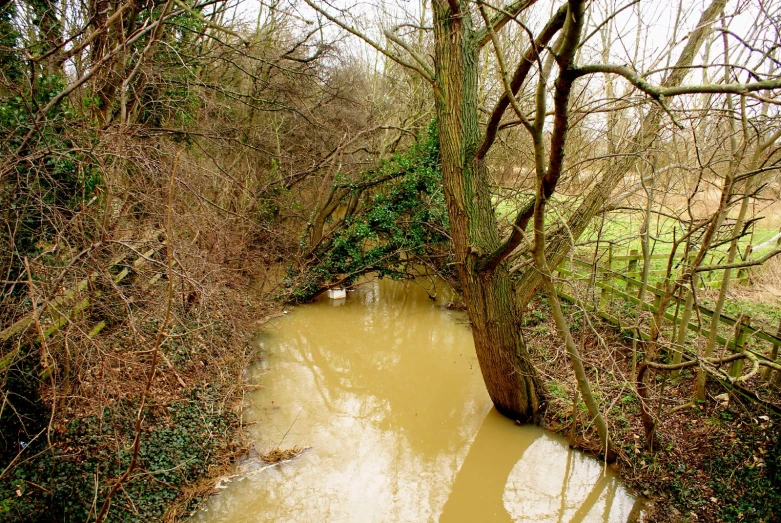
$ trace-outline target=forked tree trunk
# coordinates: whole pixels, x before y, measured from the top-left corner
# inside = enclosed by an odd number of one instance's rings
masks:
[[[479,47],[475,41],[467,8],[453,14],[447,1],[434,0],[436,85],[437,111],[444,185],[458,274],[472,327],[476,352],[483,377],[491,399],[499,412],[511,418],[525,422],[536,422],[542,405],[543,387],[521,338],[518,322],[519,317],[509,272],[503,262],[490,272],[477,270],[480,255],[492,252],[500,246],[500,240],[493,211],[486,168],[477,162],[476,154],[481,138],[478,119],[478,57]]]

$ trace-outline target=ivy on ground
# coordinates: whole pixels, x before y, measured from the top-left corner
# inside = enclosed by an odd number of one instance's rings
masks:
[[[100,508],[111,486],[126,470],[131,460],[136,404],[129,402],[121,402],[105,409],[102,416],[71,420],[67,430],[51,450],[45,450],[29,462],[16,468],[12,477],[0,482],[0,520],[10,523],[76,522],[82,523],[95,517],[95,507]],[[210,466],[217,464],[220,456],[226,453],[232,437],[238,430],[239,420],[235,413],[219,408],[222,395],[218,388],[210,386],[189,389],[182,399],[166,406],[152,407],[145,411],[138,466],[114,497],[106,521],[137,523],[159,520],[183,487],[205,475]]]

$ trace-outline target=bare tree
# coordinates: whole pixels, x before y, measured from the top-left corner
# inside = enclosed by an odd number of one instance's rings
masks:
[[[672,115],[669,102],[673,97],[714,93],[749,94],[781,87],[781,83],[773,76],[747,83],[682,85],[726,0],[715,0],[706,7],[674,65],[660,70],[667,73],[657,86],[630,67],[608,63],[578,65],[578,51],[596,33],[585,31],[586,5],[574,0],[564,3],[535,36],[518,16],[531,10],[535,2],[515,1],[502,6],[453,0],[433,2],[434,65],[411,43],[385,33],[393,46],[382,46],[352,24],[346,13],[336,13],[308,0],[310,6],[348,32],[364,40],[382,54],[424,77],[432,86],[436,103],[442,153],[442,167],[458,274],[473,329],[477,354],[489,393],[498,410],[515,419],[533,421],[543,404],[543,387],[514,324],[522,306],[529,302],[541,285],[545,287],[587,404],[609,451],[609,439],[597,407],[590,394],[584,369],[563,317],[556,310],[557,301],[550,268],[557,266],[592,220],[604,208],[617,184],[635,165],[638,155],[645,152],[657,138],[665,115]],[[624,149],[616,149],[609,168],[567,217],[565,225],[546,232],[546,207],[556,190],[564,170],[568,136],[572,133],[571,98],[576,81],[596,74],[618,75],[633,89],[648,96],[654,102]],[[486,157],[495,142],[506,112],[511,108],[516,121],[528,132],[534,153],[536,195],[518,213],[507,236],[503,240],[496,217]],[[494,47],[503,90],[483,129],[479,112],[480,52],[489,41]],[[514,68],[504,62],[498,34],[508,25],[518,24],[527,35],[527,47]],[[508,257],[519,258],[518,248],[533,255],[516,287],[509,274]],[[535,71],[537,84],[528,103],[517,98]],[[552,116],[546,125],[548,97],[553,101]],[[605,24],[618,13],[618,9],[607,14]],[[533,224],[533,235],[525,232]]]

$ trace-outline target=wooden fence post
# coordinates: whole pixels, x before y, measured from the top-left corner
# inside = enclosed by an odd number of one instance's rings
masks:
[[[748,284],[750,279],[750,269],[747,267],[738,270],[738,283],[743,284]],[[748,244],[746,247],[743,258],[742,258],[744,262],[748,261],[753,249],[752,245]]]
[[[781,380],[781,372],[775,372],[775,378],[773,378],[774,370],[767,367],[763,369],[762,376],[762,380],[765,381],[775,383]],[[770,354],[769,359],[774,362],[778,362],[778,358],[779,346],[773,342]],[[776,333],[776,337],[781,337],[781,320]]]
[[[638,253],[638,249],[631,249],[629,252],[629,258],[627,264],[627,268],[626,275],[628,279],[626,286],[626,292],[631,295],[631,289],[638,288],[636,283],[630,280],[636,278],[638,274],[638,258],[637,260]]]
[[[612,285],[613,276],[612,271],[613,249],[613,245],[611,242],[608,247],[608,259],[604,265],[604,269],[602,277],[603,288],[600,289],[599,310],[608,311],[610,308],[610,300],[612,296],[610,289]]]
[[[751,320],[750,316],[742,313],[739,317],[735,326],[734,345],[734,352],[738,353],[743,351],[745,346],[745,341],[747,334],[745,327],[750,326]],[[743,359],[732,362],[729,373],[730,377],[737,377],[741,375],[744,361]]]
[[[696,272],[693,272],[691,278],[691,287],[686,294],[686,299],[678,329],[675,350],[673,357],[673,364],[681,364],[682,357],[687,340],[688,326],[691,316],[694,300],[694,293],[696,292],[698,283],[698,276]],[[671,373],[673,378],[678,377],[680,371],[676,370]]]

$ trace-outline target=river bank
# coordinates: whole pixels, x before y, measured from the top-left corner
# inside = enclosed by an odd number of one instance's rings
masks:
[[[199,305],[190,323],[171,329],[171,341],[161,348],[174,368],[162,367],[145,414],[139,464],[112,505],[112,521],[185,520],[214,493],[219,478],[252,475],[259,481],[266,481],[261,455],[269,459],[270,451],[313,447],[299,410],[287,408],[288,420],[269,426],[266,414],[282,409],[287,399],[295,396],[297,387],[283,388],[269,379],[269,372],[296,374],[269,349],[280,332],[274,326],[323,303],[295,307],[289,316],[249,288],[224,288],[223,294]],[[716,401],[664,415],[658,432],[663,448],[652,456],[643,449],[639,409],[629,386],[607,389],[599,376],[627,374],[627,344],[609,325],[591,324],[572,308],[569,313],[601,403],[608,412],[619,453],[615,474],[639,495],[651,497],[645,521],[776,521],[777,488],[771,482],[778,469],[778,423],[759,417],[740,402],[725,405]],[[461,472],[488,464],[502,472],[493,491],[501,491],[519,463],[529,469],[533,450],[540,435],[522,436],[510,420],[492,415],[474,356],[466,317],[449,307],[456,299],[445,297],[440,306],[423,295],[418,301],[397,296],[400,310],[418,303],[412,317],[378,301],[370,292],[357,307],[362,310],[357,326],[379,341],[404,331],[428,332],[431,322],[447,314],[445,334],[421,341],[423,347],[438,347],[460,332],[459,360],[469,371],[453,374],[451,361],[427,362],[422,353],[402,367],[401,376],[416,377],[432,391],[411,388],[400,379],[357,372],[331,347],[315,367],[339,371],[328,379],[347,392],[363,379],[360,396],[377,396],[372,387],[379,386],[385,398],[366,412],[370,419],[381,411],[380,425],[407,410],[432,422],[438,431],[463,439],[451,448],[466,448],[449,460],[455,489],[469,491],[486,486],[484,481],[469,482]],[[128,389],[126,400],[113,402],[98,415],[70,411],[59,426],[55,451],[25,465],[5,488],[15,503],[5,513],[8,521],[45,521],[49,510],[59,511],[64,521],[82,521],[99,507],[94,495],[94,477],[110,485],[129,464],[136,404]],[[524,318],[522,331],[548,384],[549,403],[542,426],[561,435],[540,448],[566,448],[572,427],[574,384],[544,301],[537,301]],[[310,336],[336,338],[368,359],[362,364],[382,368],[399,364],[397,352],[407,343],[397,340],[389,350],[363,352],[333,314],[348,310],[328,303],[329,320],[303,329]],[[579,405],[574,448],[598,455],[598,438],[588,423],[584,405]],[[441,495],[433,506],[448,507],[448,513],[469,514],[468,508],[486,507],[464,495]],[[344,427],[313,445],[321,448],[325,441],[382,441],[382,431],[345,436]],[[472,405],[451,427],[449,414],[459,403],[444,407],[429,403],[453,398],[455,389]],[[669,408],[687,396],[685,376],[667,385]],[[404,429],[427,452],[436,445],[429,428]],[[377,463],[378,450],[366,450],[360,458],[375,465],[373,474],[381,476],[395,466]],[[243,417],[258,388],[263,388],[262,415]],[[315,463],[311,470],[315,481],[321,481],[323,472],[350,461],[340,457],[333,463]],[[293,470],[317,454],[308,449],[300,459],[273,467]],[[255,341],[258,328],[275,334],[260,346]],[[503,496],[489,496],[504,513],[506,504]],[[431,505],[411,496],[407,507]],[[365,312],[379,307],[383,322]],[[449,499],[459,499],[463,506],[453,512]],[[537,492],[534,496],[551,500],[565,499]],[[57,463],[58,475],[50,476],[51,463]],[[399,483],[419,481],[414,473]],[[567,478],[565,459],[562,477]]]
[[[132,302],[131,314],[105,325],[99,337],[87,340],[93,350],[71,360],[69,396],[44,385],[35,406],[25,413],[28,433],[39,430],[37,438],[20,438],[18,459],[0,475],[0,520],[13,523],[94,521],[109,498],[103,521],[121,522],[182,521],[213,487],[214,479],[226,473],[247,450],[241,415],[243,398],[249,387],[245,377],[246,367],[257,358],[254,336],[257,319],[275,315],[277,309],[251,289],[237,286],[230,271],[212,272],[212,280],[199,286],[195,300],[184,294],[171,301],[171,315],[155,358],[152,343],[164,322],[166,280],[141,288],[151,277],[139,266],[130,283],[123,288],[125,302]],[[71,348],[82,341],[72,334],[64,338]],[[124,303],[117,298],[114,304],[106,297],[103,311]],[[155,370],[147,394],[143,390],[144,381]],[[95,320],[77,318],[76,326]],[[11,388],[25,385],[11,382]]]
[[[592,387],[608,420],[618,455],[616,473],[638,492],[651,498],[648,521],[661,522],[781,522],[781,423],[736,394],[727,396],[719,385],[709,381],[708,401],[680,408],[691,400],[693,380],[692,370],[684,369],[679,377],[665,380],[661,375],[657,384],[664,389],[663,401],[654,409],[659,419],[657,428],[658,450],[653,454],[644,447],[644,435],[638,400],[629,381],[631,342],[609,325],[589,319],[574,307],[566,306],[575,337],[587,366]],[[522,329],[528,344],[534,349],[538,367],[548,382],[549,402],[543,421],[543,426],[571,440],[576,385],[566,358],[555,334],[555,328],[546,301],[538,298],[526,313]],[[590,426],[585,406],[580,400],[576,409],[576,428],[572,446],[595,455],[600,455],[600,442],[594,427]]]

